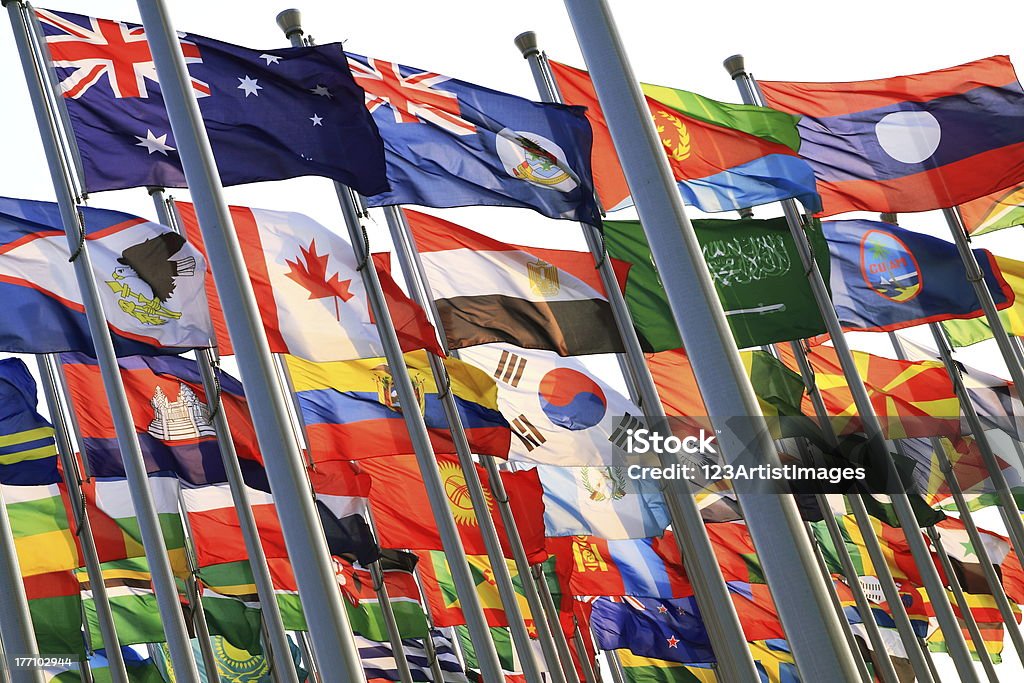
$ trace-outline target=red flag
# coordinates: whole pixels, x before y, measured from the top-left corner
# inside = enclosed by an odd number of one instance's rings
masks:
[[[415,456],[405,455],[359,461],[360,469],[371,477],[370,504],[374,513],[380,544],[384,547],[436,550],[443,550]],[[527,555],[533,563],[547,559],[544,534],[542,491],[536,470],[502,473],[502,478]],[[471,504],[465,478],[456,458],[438,455],[437,460],[449,505],[459,531],[466,553],[470,555],[485,555],[486,551]],[[511,557],[506,531],[493,497],[486,471],[478,465],[477,470],[485,491],[490,511],[506,557]]]

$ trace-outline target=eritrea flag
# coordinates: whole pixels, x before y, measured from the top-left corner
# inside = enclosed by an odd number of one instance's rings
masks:
[[[951,207],[1024,182],[1024,94],[1008,56],[995,56],[938,71],[866,81],[834,83],[760,82],[767,104],[781,111],[804,115],[799,124],[801,141],[800,154],[813,167],[826,215],[859,210],[878,212],[917,212]]]
[[[820,204],[811,167],[797,155],[801,143],[796,127],[798,118],[763,107],[723,103],[689,92],[656,85],[641,84],[667,157],[685,202],[707,213],[735,210],[792,198],[799,199],[809,211],[819,211]],[[595,186],[603,205],[611,211],[633,204],[609,131],[588,73],[553,61],[550,65],[564,99],[569,104],[585,105],[594,134],[592,163]]]

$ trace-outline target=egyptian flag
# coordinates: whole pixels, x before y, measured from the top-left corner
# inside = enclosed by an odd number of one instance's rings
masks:
[[[605,290],[590,253],[516,246],[498,241],[436,217],[411,211],[406,211],[449,346],[455,349],[496,342],[504,342],[524,348],[552,350],[563,356],[618,352],[623,350]],[[624,289],[628,265],[613,261],[620,289]]]
[[[903,213],[948,208],[1024,182],[1024,94],[1008,56],[995,56],[938,71],[866,81],[835,83],[760,82],[760,86],[768,105],[779,110],[804,116],[798,125],[802,142],[799,152],[813,167],[826,216],[856,210]]]

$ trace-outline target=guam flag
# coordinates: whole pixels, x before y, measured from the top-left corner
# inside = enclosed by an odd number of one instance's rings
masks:
[[[784,112],[804,115],[799,124],[801,141],[800,155],[812,164],[826,215],[858,210],[885,212],[915,212],[951,207],[1024,182],[1024,93],[1008,57],[996,56],[937,71],[868,81],[837,83],[762,82],[760,86],[769,105]]]
[[[887,331],[920,324],[958,318],[970,318],[982,314],[978,300],[964,272],[961,260],[954,245],[941,239],[902,229],[890,224],[865,220],[826,221],[822,224],[831,259],[831,286],[835,308],[844,328],[873,331]],[[1003,277],[993,256],[987,250],[975,249],[975,254],[997,307],[1001,309],[1013,304],[1014,294]]]

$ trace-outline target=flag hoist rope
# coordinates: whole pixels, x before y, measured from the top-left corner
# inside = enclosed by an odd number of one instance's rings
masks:
[[[320,525],[319,517],[310,494],[304,464],[295,440],[283,392],[278,378],[246,267],[223,192],[212,151],[174,29],[163,0],[137,0],[187,184],[193,200],[240,371],[261,452],[265,454],[265,464],[289,556],[302,559],[292,564],[310,635],[321,669],[342,683],[352,683],[366,679]]]
[[[291,652],[276,594],[238,458],[225,409],[222,405],[213,349],[197,349],[195,353],[209,410],[218,442],[218,446],[234,508],[238,516],[240,528],[261,606],[261,617],[266,631],[269,649],[269,660],[277,680],[283,683],[299,683],[293,666],[285,664],[291,662]],[[149,188],[159,223],[183,234],[181,223],[169,207],[162,188]]]
[[[726,462],[778,466],[780,462],[739,354],[661,144],[605,0],[564,0],[617,152],[705,404],[718,433],[718,442]],[[815,558],[796,504],[780,481],[739,481],[732,482],[802,676],[807,680],[856,680],[858,670]],[[741,633],[723,632],[721,623],[707,626],[719,652],[733,645],[727,656],[719,659],[726,680],[753,680],[749,670],[750,657]],[[700,599],[722,589],[721,584],[695,594],[706,617],[707,602]],[[703,561],[699,554],[685,553],[685,562]],[[686,537],[703,529],[698,518],[697,529],[685,527]]]
[[[63,168],[64,161],[60,152],[60,137],[47,113],[50,104],[46,100],[44,87],[33,60],[28,27],[21,2],[9,0],[6,4],[36,118],[70,251],[78,254],[73,263],[111,412],[133,504],[135,509],[165,632],[175,669],[185,681],[198,681],[198,672],[179,603],[177,589],[166,550],[141,450],[138,442],[106,319],[93,273],[92,262],[82,237],[84,229],[74,196]],[[24,644],[15,632],[4,638],[8,656],[16,655],[21,647],[34,649],[34,638]],[[15,669],[12,680],[37,680],[38,673],[22,678],[22,671]],[[13,598],[19,592],[4,592],[3,600]],[[31,633],[31,621],[26,618],[23,629]],[[0,563],[0,570],[7,568],[5,563]]]
[[[450,569],[485,680],[502,681],[502,668],[481,605],[474,581],[440,475],[436,459],[422,415],[418,410],[403,410],[402,415],[414,448],[416,458]],[[334,183],[352,245],[392,376],[401,406],[417,406],[418,402],[369,250],[368,239],[360,220],[360,210],[354,192],[344,184]],[[278,15],[278,25],[295,47],[303,45],[301,15],[297,10],[287,10]],[[477,475],[474,468],[465,474],[468,483],[471,477]]]
[[[939,574],[917,525],[914,513],[895,466],[891,459],[880,424],[843,331],[822,276],[801,223],[799,209],[795,201],[791,199],[782,201],[783,210],[807,273],[810,285],[832,341],[867,437],[869,446],[880,461],[885,463],[890,487],[896,489],[889,496],[900,523],[945,637],[950,655],[962,680],[968,683],[978,683],[978,678],[967,645]],[[755,79],[746,72],[742,56],[736,55],[725,60],[724,66],[736,83],[744,103],[764,106]],[[856,516],[860,518],[863,505],[857,496],[850,496]]]

